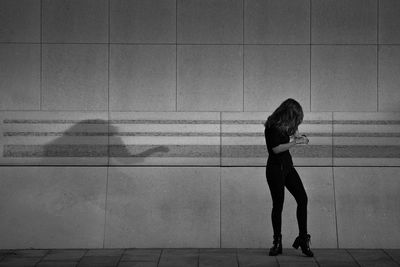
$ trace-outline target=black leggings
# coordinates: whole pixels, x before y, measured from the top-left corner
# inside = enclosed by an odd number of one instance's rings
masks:
[[[272,213],[271,215],[274,234],[276,236],[281,235],[282,213],[284,200],[285,186],[294,197],[297,203],[297,210],[296,214],[299,228],[299,235],[307,235],[307,208],[308,198],[301,180],[297,172],[294,167],[283,167],[279,165],[269,165],[266,169],[266,174],[267,180],[270,190],[273,203]]]

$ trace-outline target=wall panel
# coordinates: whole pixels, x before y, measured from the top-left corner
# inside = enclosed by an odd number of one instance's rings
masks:
[[[320,45],[311,47],[311,111],[377,111],[377,50],[376,46],[353,46],[341,45],[331,46]]]
[[[335,183],[335,190],[337,210],[338,231],[339,247],[344,248],[400,248],[399,244],[400,237],[398,229],[400,220],[399,205],[400,201],[398,193],[400,189],[398,183],[400,168],[364,167],[334,167]]]
[[[243,111],[243,47],[238,45],[184,45],[178,46],[177,101],[177,111]]]
[[[379,71],[378,80],[379,84],[378,89],[378,107],[379,111],[400,111],[400,92],[399,88],[400,80],[400,76],[398,75],[400,72],[400,46],[381,45],[379,48]]]
[[[0,94],[0,110],[40,110],[40,46],[37,44],[0,44]]]
[[[42,0],[42,39],[44,42],[59,43],[108,43],[108,0]]]
[[[267,46],[255,45],[245,46],[244,77],[244,111],[273,111],[283,101],[288,98],[293,98],[300,102],[305,111],[310,111],[310,51],[309,46],[295,46],[271,45]]]
[[[245,43],[258,44],[306,44],[310,43],[310,0],[293,1],[289,0],[274,0],[270,1],[258,0],[245,0],[244,25]]]
[[[41,112],[4,112],[0,113],[0,146],[0,164],[9,165],[103,165],[108,163],[108,118],[107,113],[61,112]]]
[[[43,45],[43,49],[42,96],[42,108],[45,110],[68,110],[72,111],[99,110],[107,111],[108,107],[108,49],[107,45],[91,44],[93,45],[79,44],[55,44],[51,45]]]
[[[220,165],[220,128],[219,113],[205,112],[200,113],[180,112],[137,112],[133,113],[127,112],[111,112],[110,129],[110,164],[115,165],[136,165],[141,166],[156,165],[169,166],[173,165],[216,166]]]
[[[176,0],[165,0],[161,1],[155,0],[149,0],[145,1],[137,0],[112,0],[110,3],[110,39],[112,43],[175,43],[176,39]]]
[[[183,44],[241,44],[243,41],[243,0],[221,0],[217,1],[213,0],[177,0],[177,39],[178,43]]]
[[[110,110],[121,111],[176,111],[176,47],[172,45],[112,45],[110,55],[110,86],[109,90],[110,104]]]
[[[383,1],[379,1],[379,44],[400,44],[400,16],[398,15],[400,12],[400,2],[395,0],[385,0]]]
[[[0,223],[1,249],[22,248],[101,248],[103,245],[107,168],[73,167],[1,167],[0,190],[0,207],[2,219]]]
[[[400,166],[400,113],[364,113],[334,113],[333,138],[333,145],[334,166]]]
[[[0,42],[40,42],[40,0],[21,0],[17,1],[13,0],[2,0],[0,3],[1,16],[0,21],[1,28],[0,37]]]
[[[110,167],[109,172],[109,186],[108,190],[105,247],[109,248],[132,247],[210,247],[208,248],[219,247],[220,193],[219,168],[138,168]]]
[[[312,18],[311,29],[312,43],[321,44],[377,44],[377,17],[378,1],[374,0],[326,0],[322,1],[316,0],[311,0],[311,12]]]

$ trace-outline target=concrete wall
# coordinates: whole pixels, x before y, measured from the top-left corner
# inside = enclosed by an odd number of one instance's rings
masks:
[[[396,0],[155,0],[0,0],[0,224],[1,248],[226,247],[267,247],[271,245],[272,229],[270,220],[271,200],[265,178],[266,151],[262,123],[281,101],[289,97],[298,99],[306,113],[300,129],[310,137],[310,145],[297,147],[291,152],[309,197],[309,229],[314,247],[337,248],[400,248],[400,196],[400,62],[400,2]],[[288,248],[297,234],[294,200],[287,191],[283,217],[284,246]]]

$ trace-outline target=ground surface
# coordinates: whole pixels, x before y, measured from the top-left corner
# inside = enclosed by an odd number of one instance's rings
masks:
[[[219,267],[254,267],[277,266],[330,266],[334,267],[355,266],[400,266],[400,250],[388,249],[313,249],[315,256],[311,258],[303,257],[300,250],[284,249],[283,254],[276,257],[269,257],[265,249],[76,249],[70,250],[53,249],[49,250],[0,250],[0,266],[14,267],[18,266],[29,267],[123,267],[206,267],[214,266]]]

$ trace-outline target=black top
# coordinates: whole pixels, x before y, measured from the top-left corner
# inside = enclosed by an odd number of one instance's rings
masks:
[[[273,152],[272,148],[273,148],[281,144],[289,143],[290,139],[289,135],[287,133],[283,133],[279,131],[276,127],[272,126],[270,127],[265,127],[264,133],[267,147],[269,155],[267,163],[267,165],[274,165],[293,166],[292,158],[290,153],[289,150],[276,154]]]

